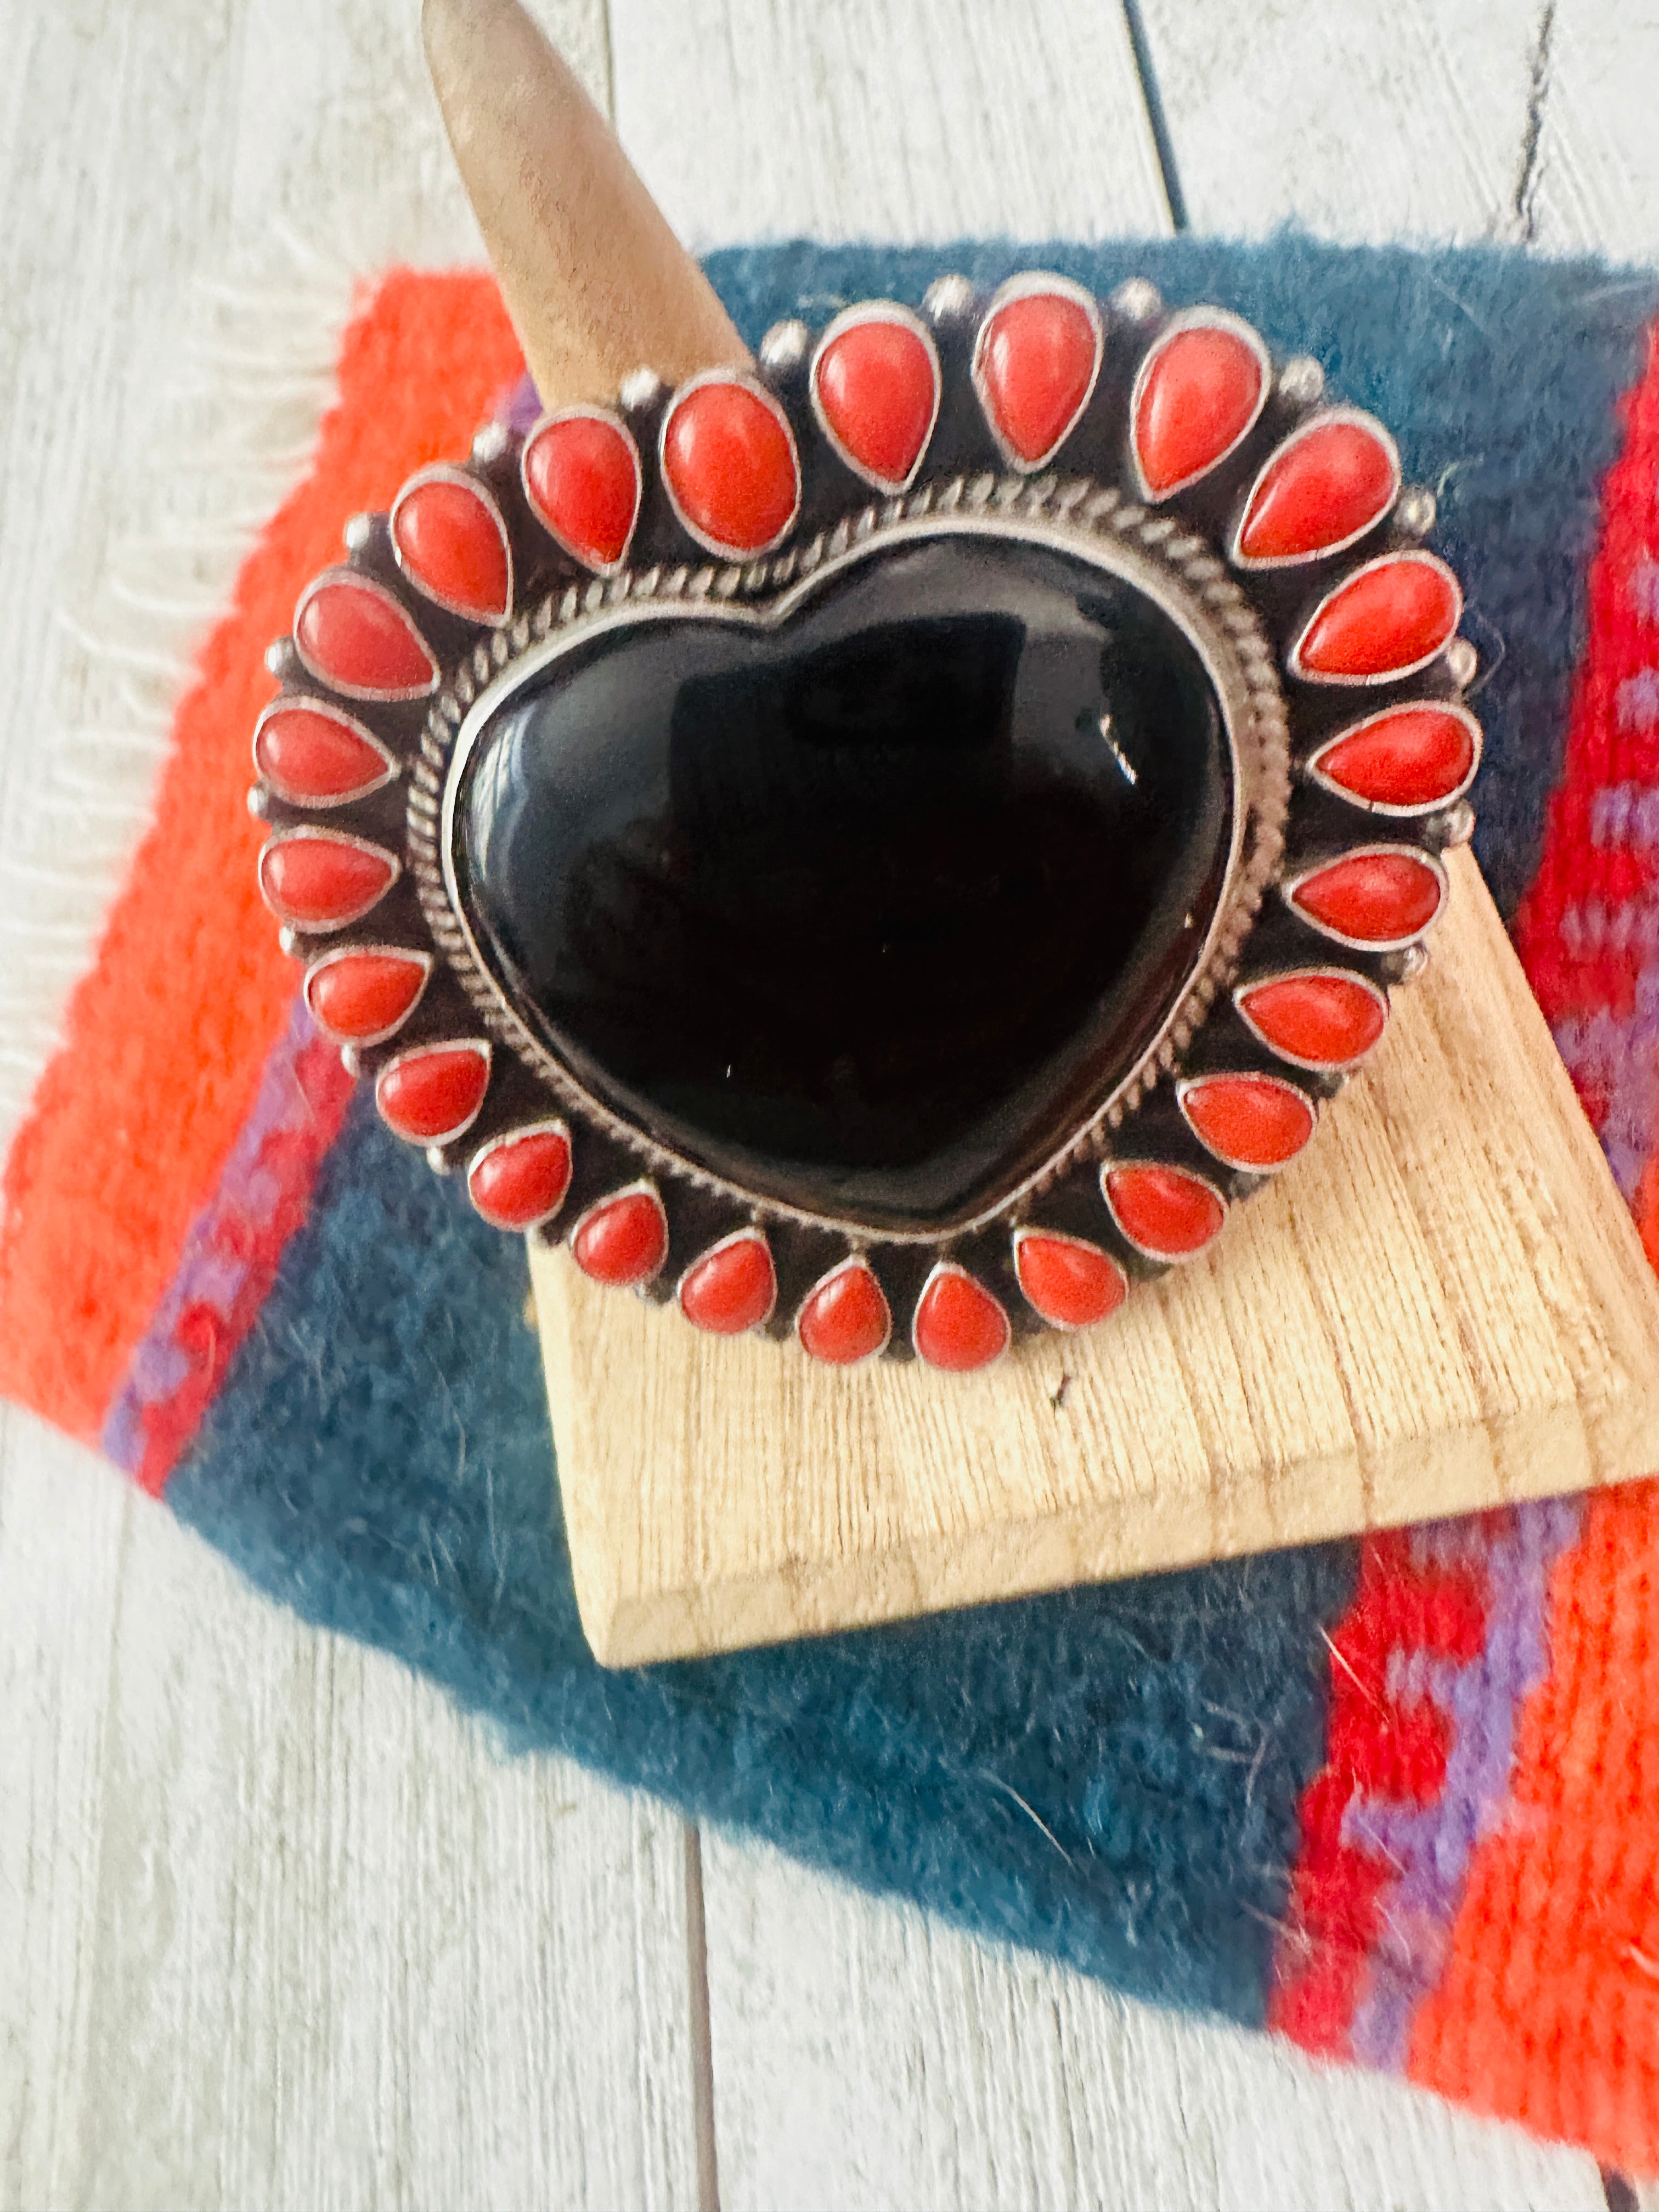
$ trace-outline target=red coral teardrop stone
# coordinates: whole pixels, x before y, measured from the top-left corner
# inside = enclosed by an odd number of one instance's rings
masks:
[[[592,1279],[612,1287],[629,1287],[645,1282],[659,1272],[667,1254],[667,1222],[658,1194],[647,1188],[628,1189],[595,1205],[582,1216],[571,1237],[571,1251],[578,1267]]]
[[[255,735],[254,757],[257,771],[280,796],[299,803],[339,803],[360,796],[386,781],[392,765],[389,753],[351,724],[316,704],[274,707],[261,720]]]
[[[398,496],[392,522],[392,537],[404,571],[418,586],[442,605],[480,623],[500,623],[511,610],[510,554],[503,526],[493,504],[477,487],[457,477],[438,477],[414,483]]]
[[[913,1342],[918,1356],[931,1366],[950,1372],[967,1372],[986,1366],[1006,1349],[1012,1334],[1006,1312],[993,1294],[959,1267],[942,1262],[927,1279],[917,1304],[913,1324]]]
[[[388,890],[399,872],[396,857],[380,848],[319,833],[295,833],[273,839],[263,848],[258,863],[259,884],[265,902],[280,921],[303,930],[340,927],[366,914]]]
[[[1314,759],[1319,775],[1352,796],[1374,805],[1407,809],[1425,808],[1447,800],[1461,789],[1474,767],[1478,740],[1471,718],[1452,707],[1425,704],[1397,708],[1365,722],[1324,746]]]
[[[1356,572],[1336,587],[1316,611],[1291,655],[1293,672],[1337,681],[1360,682],[1406,674],[1431,660],[1451,640],[1462,614],[1462,592],[1450,568],[1431,554],[1409,553],[1390,556]]]
[[[741,1232],[718,1243],[690,1267],[679,1284],[678,1300],[683,1314],[696,1327],[714,1334],[736,1335],[757,1327],[769,1317],[776,1301],[776,1275],[765,1236],[757,1231]]]
[[[389,593],[348,571],[340,571],[319,580],[302,599],[295,617],[295,642],[305,663],[317,676],[351,696],[410,699],[426,695],[436,685],[439,666],[406,611]]]
[[[1231,452],[1254,424],[1266,397],[1267,369],[1263,356],[1243,332],[1228,324],[1205,324],[1179,327],[1154,346],[1140,372],[1135,397],[1133,435],[1139,473],[1151,497],[1164,499],[1205,474]]]
[[[572,1176],[572,1152],[568,1133],[562,1127],[549,1127],[510,1134],[485,1147],[473,1160],[468,1170],[468,1190],[474,1206],[484,1219],[500,1229],[522,1232],[550,1218],[562,1203]]]
[[[789,528],[799,500],[799,471],[793,438],[778,404],[737,379],[719,378],[691,386],[673,399],[662,433],[662,465],[665,481],[683,519],[704,542],[731,557],[750,556],[771,546]]]
[[[549,417],[533,430],[522,452],[521,471],[526,498],[541,523],[575,558],[594,569],[609,570],[623,562],[635,525],[641,500],[641,477],[638,452],[631,435],[612,417],[583,410],[574,410]]]
[[[1238,991],[1239,1010],[1265,1042],[1290,1059],[1317,1068],[1338,1067],[1359,1058],[1376,1043],[1386,1024],[1388,1008],[1385,996],[1351,975],[1326,969],[1268,978]]]
[[[1128,1281],[1121,1266],[1099,1247],[1079,1238],[1050,1232],[1022,1231],[1015,1238],[1015,1265],[1021,1289],[1034,1310],[1051,1325],[1067,1329],[1089,1326],[1106,1319],[1124,1302]]]
[[[1399,489],[1399,466],[1395,449],[1382,427],[1368,419],[1344,415],[1317,420],[1282,444],[1267,465],[1253,491],[1238,532],[1237,550],[1246,562],[1287,562],[1303,559],[1346,545],[1382,520]]]
[[[1015,295],[994,309],[981,329],[975,350],[975,379],[986,413],[1005,446],[1027,467],[1035,467],[1050,457],[1075,425],[1092,391],[1103,350],[1102,332],[1084,302],[1063,290],[1036,290]]]
[[[1354,853],[1304,878],[1291,894],[1291,904],[1311,919],[1349,940],[1370,945],[1395,944],[1420,933],[1436,920],[1444,895],[1443,879],[1425,858],[1414,851],[1391,848]]]
[[[808,1354],[828,1364],[842,1366],[853,1365],[883,1351],[891,1334],[891,1316],[887,1299],[872,1270],[861,1260],[852,1259],[834,1270],[816,1285],[805,1299],[797,1320],[797,1334]]]
[[[337,1041],[365,1043],[389,1036],[406,1020],[421,997],[430,973],[430,960],[416,952],[375,949],[328,954],[309,969],[305,985],[306,1005],[320,1028]]]
[[[1135,1164],[1108,1167],[1103,1173],[1103,1188],[1115,1219],[1131,1242],[1157,1258],[1174,1261],[1193,1256],[1215,1238],[1223,1225],[1225,1208],[1219,1196],[1204,1180],[1185,1170],[1160,1164]]]
[[[919,464],[933,426],[939,395],[939,368],[932,344],[911,325],[878,314],[848,324],[829,339],[817,354],[812,371],[814,393],[828,431],[855,465],[886,489],[897,491],[908,483]]]
[[[1186,1118],[1203,1143],[1226,1164],[1257,1172],[1283,1166],[1303,1149],[1313,1134],[1316,1119],[1311,1102],[1292,1085],[1260,1074],[1221,1074],[1195,1079],[1184,1089],[1180,1103]]]
[[[491,1055],[486,1044],[468,1042],[416,1048],[388,1063],[379,1073],[375,1087],[376,1105],[389,1128],[410,1143],[434,1144],[450,1141],[465,1133],[481,1109],[489,1080]]]

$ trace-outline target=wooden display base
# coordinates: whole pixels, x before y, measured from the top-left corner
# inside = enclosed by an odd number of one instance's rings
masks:
[[[672,1312],[587,1285],[562,1249],[532,1255],[575,1594],[595,1656],[613,1667],[709,1652],[1476,1509],[1644,1474],[1659,1465],[1659,1290],[1472,857],[1452,854],[1455,893],[1424,979],[1400,994],[1383,1045],[1331,1109],[1305,1157],[1234,1215],[1214,1255],[1138,1291],[1110,1323],[1086,1334],[1034,1339],[981,1377],[942,1376],[910,1362],[838,1373],[769,1340],[701,1338]]]

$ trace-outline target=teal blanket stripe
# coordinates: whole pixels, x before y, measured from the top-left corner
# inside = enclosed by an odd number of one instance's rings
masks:
[[[521,1248],[471,1218],[459,1194],[384,1131],[362,1100],[323,1172],[312,1223],[295,1238],[276,1287],[170,1498],[181,1516],[306,1617],[395,1650],[498,1723],[513,1749],[556,1748],[710,1818],[749,1829],[868,1887],[902,1893],[975,1929],[1034,1945],[1137,1991],[1257,2021],[1295,1838],[1294,1805],[1322,1747],[1322,1625],[1335,1621],[1353,1586],[1352,1547],[1343,1546],[1004,1606],[713,1661],[607,1674],[591,1660],[579,1627],[557,1504],[538,1347],[522,1317],[527,1280]]]

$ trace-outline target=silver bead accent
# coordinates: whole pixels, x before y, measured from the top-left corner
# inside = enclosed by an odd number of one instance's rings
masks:
[[[268,800],[266,793],[262,786],[257,784],[250,787],[247,792],[246,802],[248,812],[256,820],[265,819],[268,811]]]
[[[481,465],[489,465],[506,453],[509,442],[509,433],[505,424],[494,420],[482,428],[475,435],[471,450],[473,461]]]
[[[1389,981],[1400,985],[1410,984],[1421,975],[1430,964],[1431,956],[1426,946],[1419,942],[1408,945],[1389,956],[1383,963]]]
[[[348,520],[343,531],[343,540],[348,551],[355,553],[362,550],[368,544],[373,535],[374,523],[373,517],[367,514],[356,514]]]
[[[292,642],[287,639],[279,639],[273,641],[266,649],[264,659],[266,670],[272,677],[280,680],[284,677],[289,664]]]
[[[641,367],[630,372],[623,380],[619,387],[618,396],[622,408],[629,412],[643,410],[653,404],[663,389],[662,381],[654,370],[647,367]]]
[[[1126,280],[1109,295],[1109,305],[1119,318],[1131,325],[1143,325],[1154,320],[1162,312],[1164,300],[1156,287],[1145,278],[1137,277]]]
[[[425,1156],[428,1166],[433,1171],[441,1175],[449,1172],[449,1163],[443,1147],[438,1144],[427,1147]]]
[[[362,1073],[362,1060],[359,1049],[355,1044],[346,1043],[340,1046],[339,1055],[342,1066],[345,1073],[355,1080]]]
[[[1434,493],[1426,487],[1414,485],[1403,489],[1395,507],[1394,520],[1399,528],[1413,536],[1423,538],[1433,528],[1437,514],[1437,503]]]
[[[811,341],[811,332],[806,324],[799,319],[790,319],[775,323],[765,332],[757,352],[762,368],[775,376],[787,376],[799,368],[805,357]]]
[[[1472,836],[1475,821],[1474,809],[1466,798],[1425,818],[1423,827],[1426,834],[1444,849],[1466,845]]]
[[[970,279],[958,273],[951,273],[936,279],[925,292],[922,304],[925,315],[934,323],[961,319],[970,312],[975,302],[975,290]]]
[[[1277,382],[1279,396],[1291,404],[1301,408],[1312,407],[1324,392],[1325,379],[1322,366],[1310,356],[1297,356],[1287,360],[1279,372]]]
[[[1460,636],[1453,639],[1446,648],[1444,657],[1447,670],[1454,683],[1461,689],[1466,689],[1474,678],[1479,665],[1479,658],[1475,647],[1468,641]]]
[[[296,932],[289,926],[284,925],[279,930],[278,938],[279,948],[287,957],[295,957],[299,951],[300,940]]]

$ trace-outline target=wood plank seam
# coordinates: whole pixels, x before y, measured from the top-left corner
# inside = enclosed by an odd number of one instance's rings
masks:
[[[1178,234],[1189,228],[1185,198],[1181,182],[1177,158],[1158,82],[1154,56],[1139,0],[1122,0],[1123,12],[1135,69],[1158,164],[1171,227]]]
[[[1537,191],[1545,114],[1552,84],[1552,54],[1557,0],[1544,0],[1531,57],[1526,117],[1514,198],[1514,229],[1519,242],[1530,246],[1536,243],[1538,228]]]
[[[688,1821],[684,1826],[688,1982],[697,2197],[697,2212],[720,2212],[719,2172],[702,1837],[699,1825]]]

